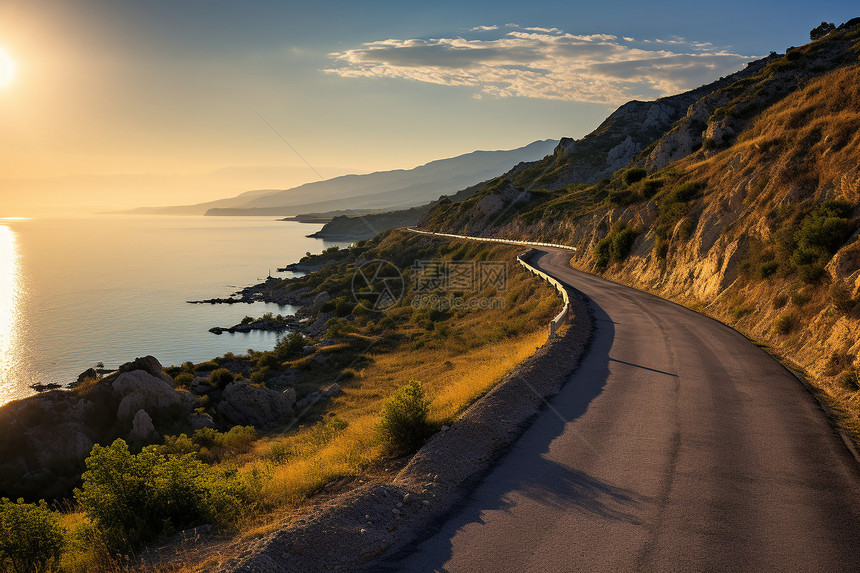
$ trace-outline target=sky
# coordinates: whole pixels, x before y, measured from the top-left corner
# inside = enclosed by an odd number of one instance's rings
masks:
[[[860,15],[855,1],[783,2],[646,2],[625,0],[535,2],[447,0],[433,2],[367,1],[75,0],[0,0],[0,217],[190,203],[231,196],[253,188],[284,188],[338,174],[406,168],[476,150],[512,149],[542,138],[583,137],[624,101],[659,97],[687,90],[742,68],[749,60],[807,42],[809,30],[824,20],[839,23]]]

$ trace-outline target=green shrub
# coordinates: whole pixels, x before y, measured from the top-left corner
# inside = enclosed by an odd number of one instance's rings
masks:
[[[608,236],[596,242],[594,249],[595,264],[599,268],[605,268],[608,264],[611,258],[611,253],[612,237]]]
[[[773,302],[773,308],[778,309],[784,307],[788,301],[788,297],[784,294],[780,293],[774,297]]]
[[[147,446],[138,454],[132,454],[123,440],[119,439],[106,448],[96,444],[86,462],[87,471],[82,475],[82,487],[75,490],[75,497],[80,506],[98,529],[110,547],[122,551],[127,551],[181,528],[212,522],[228,524],[235,519],[243,504],[251,502],[250,495],[244,495],[242,484],[232,483],[224,476],[209,468],[192,454],[178,455],[165,455],[163,446]]]
[[[623,172],[621,178],[622,182],[625,186],[629,186],[643,179],[647,174],[647,170],[640,168],[629,168]]]
[[[219,365],[214,359],[209,361],[205,362],[199,364],[194,367],[194,370],[199,371],[212,371],[218,369]]]
[[[223,388],[235,380],[235,375],[230,370],[223,368],[218,368],[211,373],[209,377],[209,383],[215,388]]]
[[[636,201],[636,195],[629,189],[623,189],[619,190],[615,190],[608,193],[607,198],[607,202],[612,206],[626,206]]]
[[[282,362],[274,351],[271,352],[263,352],[257,360],[256,365],[258,369],[268,368],[271,370],[279,370]]]
[[[273,351],[281,361],[287,360],[301,354],[307,341],[301,333],[293,332],[284,337],[279,337]]]
[[[758,276],[761,278],[766,278],[776,273],[779,267],[778,261],[774,260],[770,260],[760,264],[758,270]]]
[[[267,374],[270,372],[268,369],[264,371],[260,370],[251,373],[250,377],[250,381],[254,384],[260,384],[264,383],[267,378]]]
[[[792,237],[795,247],[790,257],[790,262],[800,278],[807,282],[816,282],[823,274],[825,265],[850,236],[855,228],[849,218],[851,207],[848,203],[837,201],[827,201],[804,218],[800,227]]]
[[[647,199],[653,197],[660,189],[663,185],[663,181],[660,179],[650,179],[643,181],[641,188],[643,198]]]
[[[690,182],[680,186],[671,192],[669,199],[672,202],[684,203],[690,201],[697,195],[700,190],[704,188],[704,184],[697,182]]]
[[[193,373],[183,371],[175,376],[174,381],[176,386],[189,386],[195,377]]]
[[[804,291],[798,291],[791,293],[790,298],[791,302],[796,306],[801,307],[803,306],[811,300],[810,294]]]
[[[433,430],[428,421],[429,403],[419,382],[413,380],[400,388],[384,405],[378,427],[378,431],[381,439],[389,451],[396,453],[407,453],[420,447]]]
[[[777,319],[774,326],[778,334],[785,335],[791,332],[795,328],[797,321],[796,317],[792,314],[788,313],[782,313]]]
[[[0,500],[0,569],[17,573],[49,571],[56,570],[64,541],[62,529],[55,514],[50,511],[44,501],[34,504],[25,503],[20,498],[16,503],[4,498]]]
[[[610,252],[612,259],[618,261],[624,260],[630,253],[636,239],[637,235],[636,231],[629,227],[625,227],[613,234]]]
[[[813,246],[799,246],[792,254],[790,258],[790,263],[802,280],[808,283],[812,283],[816,281],[823,275],[825,266],[831,257],[827,251],[821,247]]]

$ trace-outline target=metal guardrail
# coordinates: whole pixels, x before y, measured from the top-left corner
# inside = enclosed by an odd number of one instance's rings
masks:
[[[576,247],[558,244],[534,242],[506,239],[489,238],[469,236],[453,234],[432,232],[419,230],[407,227],[407,231],[423,234],[463,239],[492,242],[507,244],[523,245],[528,246],[538,246],[553,247],[576,251]]]
[[[550,321],[550,338],[555,337],[560,325],[569,318],[570,305],[568,291],[561,282],[527,263],[525,259],[533,253],[534,248],[517,256],[517,261],[530,272],[547,281],[559,291],[564,301],[564,306],[560,313]],[[511,244],[533,246],[541,246],[561,248],[576,251],[575,247],[557,244],[532,242],[513,240],[476,237],[444,233],[438,233],[407,228],[408,231],[417,233],[436,236]]]
[[[561,295],[565,304],[559,314],[554,317],[550,323],[550,338],[555,337],[559,327],[569,318],[570,304],[568,291],[560,281],[530,265],[525,260],[533,254],[534,249],[531,249],[517,256],[517,261],[527,270],[545,280],[556,288]]]

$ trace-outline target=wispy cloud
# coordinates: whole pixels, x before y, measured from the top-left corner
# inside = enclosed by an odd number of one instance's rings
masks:
[[[334,63],[325,71],[345,77],[369,77],[406,79],[441,85],[475,87],[475,96],[522,97],[616,104],[635,98],[657,97],[683,91],[737,70],[751,58],[705,42],[695,42],[676,37],[639,41],[630,37],[619,38],[609,34],[573,35],[556,28],[528,27],[506,24],[503,31],[497,26],[475,26],[470,32],[480,32],[480,38],[457,37],[428,39],[389,39],[366,43],[331,55]]]

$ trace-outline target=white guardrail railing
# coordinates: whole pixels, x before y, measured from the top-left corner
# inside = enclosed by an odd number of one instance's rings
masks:
[[[533,248],[517,256],[517,261],[526,269],[554,286],[560,293],[564,302],[564,306],[559,314],[550,321],[550,338],[555,337],[559,328],[569,317],[570,306],[569,299],[569,294],[563,284],[556,279],[528,264],[525,260],[532,254]],[[553,247],[576,251],[575,247],[558,244],[533,242],[505,239],[488,238],[444,233],[438,233],[408,228],[406,229],[411,232],[422,234],[445,237],[520,245]]]

